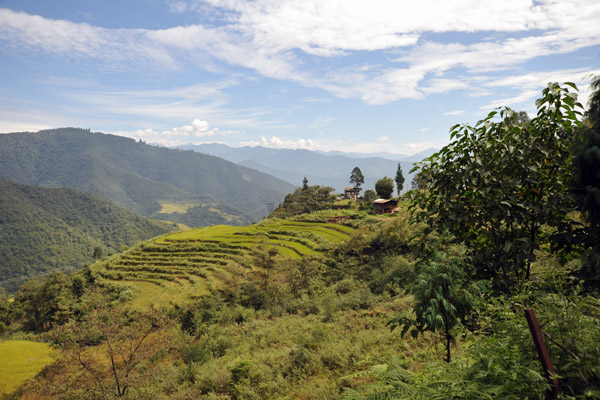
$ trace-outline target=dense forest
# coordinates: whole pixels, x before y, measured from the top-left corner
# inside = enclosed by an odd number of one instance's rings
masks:
[[[536,104],[538,112],[532,118],[503,107],[476,124],[451,127],[451,143],[415,167],[419,184],[399,201],[399,213],[372,216],[361,202],[348,202],[346,207],[336,207],[329,187],[305,186],[288,195],[272,216],[248,227],[221,226],[177,232],[142,242],[74,274],[56,273],[47,279],[30,281],[9,299],[6,295],[0,304],[0,327],[6,339],[48,340],[56,350],[55,360],[5,398],[258,399],[483,399],[600,398],[600,235],[600,117],[600,79],[596,79],[587,112],[577,101],[576,85],[550,83]],[[539,321],[538,340],[544,341],[553,368],[542,367],[525,312]]]
[[[95,195],[70,189],[50,189],[17,184],[0,178],[0,286],[10,291],[14,291],[30,278],[62,270],[75,270],[83,267],[102,255],[119,252],[123,246],[130,246],[140,241],[171,231],[176,228],[170,223],[154,221],[136,215],[104,200]]]

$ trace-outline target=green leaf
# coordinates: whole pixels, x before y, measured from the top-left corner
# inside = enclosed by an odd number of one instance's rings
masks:
[[[564,82],[564,84],[573,88],[573,89],[578,91],[579,90],[575,84],[571,82]]]

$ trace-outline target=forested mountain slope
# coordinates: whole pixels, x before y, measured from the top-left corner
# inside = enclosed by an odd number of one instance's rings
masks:
[[[79,268],[92,261],[95,248],[99,247],[101,252],[118,251],[121,247],[165,233],[173,229],[172,223],[153,221],[116,206],[94,195],[70,189],[51,189],[17,184],[0,178],[0,285],[12,291],[29,278],[62,269]]]
[[[286,194],[294,190],[293,186],[274,177],[243,167],[213,156],[152,146],[123,137],[92,132],[88,130],[73,128],[62,128],[34,133],[16,133],[0,135],[0,176],[19,183],[47,187],[69,187],[91,192],[141,215],[174,220],[192,225],[200,224],[166,213],[158,213],[165,204],[177,204],[184,203],[190,206],[207,206],[225,221],[244,223],[259,219],[267,213],[266,203],[279,203]]]

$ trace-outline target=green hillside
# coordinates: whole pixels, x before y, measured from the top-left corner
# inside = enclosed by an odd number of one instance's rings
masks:
[[[349,238],[354,229],[343,225],[328,223],[306,222],[274,219],[244,227],[223,225],[188,230],[167,235],[139,244],[123,253],[103,262],[96,263],[91,270],[110,282],[134,288],[136,295],[136,308],[143,309],[152,305],[171,306],[220,287],[223,281],[234,275],[240,276],[257,269],[255,257],[261,252],[268,252],[271,248],[280,257],[299,260],[306,256],[321,256],[331,246]]]
[[[450,144],[419,166],[424,185],[399,200],[396,213],[372,215],[365,201],[334,203],[327,188],[305,187],[287,196],[274,217],[246,227],[226,225],[168,233],[138,244],[74,274],[55,273],[45,279],[31,280],[10,296],[0,293],[0,338],[12,340],[8,350],[17,355],[15,339],[49,340],[60,350],[55,361],[10,394],[9,399],[250,399],[358,400],[387,399],[600,399],[600,208],[598,175],[600,134],[599,118],[579,124],[573,93],[551,82],[537,103],[539,114],[528,122],[517,119],[509,108],[493,112],[475,126],[455,125]],[[188,209],[189,202],[163,207],[164,212]]]
[[[241,224],[256,221],[267,214],[267,203],[279,203],[285,195],[294,189],[292,185],[266,174],[240,166],[216,157],[188,151],[174,150],[149,145],[123,137],[92,132],[88,130],[72,128],[63,128],[33,133],[16,133],[0,135],[0,176],[19,183],[47,187],[68,187],[88,191],[141,215],[183,223],[193,226],[227,223]],[[160,213],[164,205],[190,204],[195,206],[186,213]]]
[[[119,251],[122,246],[129,246],[139,241],[173,230],[172,224],[154,221],[136,215],[112,204],[94,195],[70,189],[50,189],[17,184],[0,178],[0,285],[12,291],[32,277],[60,270],[79,268],[93,261],[94,248],[99,247],[103,253]]]

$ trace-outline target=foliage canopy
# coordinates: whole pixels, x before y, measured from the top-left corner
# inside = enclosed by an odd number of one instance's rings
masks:
[[[429,178],[429,191],[414,193],[413,215],[416,220],[425,222],[430,228],[440,231],[447,230],[470,249],[479,277],[494,277],[496,285],[508,289],[514,284],[529,277],[531,262],[535,260],[535,251],[550,239],[546,228],[555,228],[565,221],[570,204],[569,185],[572,175],[570,149],[576,137],[576,128],[580,125],[581,105],[576,101],[578,96],[567,88],[577,89],[573,83],[566,83],[564,88],[556,83],[549,83],[536,103],[538,110],[536,117],[525,124],[509,107],[494,111],[474,126],[457,124],[451,128],[451,143],[413,169]]]
[[[352,170],[349,182],[354,185],[355,188],[360,188],[361,185],[364,184],[364,177],[359,167],[356,167]]]
[[[375,186],[375,190],[377,194],[380,198],[386,199],[390,199],[393,193],[394,189],[394,182],[392,178],[386,176],[376,182]]]
[[[405,180],[400,162],[399,161],[398,166],[395,178],[397,193],[399,195],[403,188]]]
[[[273,217],[285,218],[290,216],[302,214],[325,209],[331,205],[335,199],[335,197],[332,193],[334,189],[330,187],[317,185],[313,186],[309,186],[306,188],[299,188],[286,196],[284,202],[278,206],[276,210],[272,214]]]

